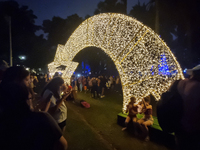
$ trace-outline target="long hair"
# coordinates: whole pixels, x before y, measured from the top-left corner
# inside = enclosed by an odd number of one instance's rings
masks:
[[[28,111],[29,113],[30,109],[27,103],[28,97],[29,94],[28,89],[23,83],[21,84],[16,83],[12,82],[2,85],[1,83],[0,88],[0,106],[4,113],[5,112],[6,112],[12,115],[25,115]]]
[[[60,77],[56,77],[54,78],[48,83],[47,84],[44,88],[41,94],[42,97],[46,89],[47,90],[48,89],[49,90],[53,93],[54,97],[58,99],[60,98],[58,91],[60,86],[64,83],[64,80]]]
[[[29,76],[29,72],[23,67],[19,66],[14,66],[9,68],[5,71],[5,72],[3,76],[2,83],[3,84],[9,83],[12,82],[20,83],[21,82],[28,76]]]
[[[151,99],[150,96],[145,96],[147,97],[144,97],[145,102],[150,103]]]

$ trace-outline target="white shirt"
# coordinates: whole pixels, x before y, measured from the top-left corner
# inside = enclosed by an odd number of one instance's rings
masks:
[[[51,114],[54,119],[55,119],[57,123],[60,123],[67,119],[67,108],[63,100],[61,104],[61,105],[58,109],[54,114]],[[50,108],[55,106],[57,101],[55,97],[52,95],[53,96],[49,99],[51,100]],[[50,93],[54,94],[49,90],[48,89],[44,91],[43,97],[44,99],[47,98]],[[61,98],[61,94],[60,93],[62,92],[58,92]]]

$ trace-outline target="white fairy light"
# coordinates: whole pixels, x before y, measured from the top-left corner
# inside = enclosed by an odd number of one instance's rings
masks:
[[[70,37],[65,45],[58,45],[56,55],[54,61],[48,65],[50,73],[56,73],[58,65],[65,65],[66,69],[63,73],[63,78],[68,81],[73,73],[69,72],[74,72],[78,64],[73,64],[72,60],[82,49],[93,46],[100,48],[113,60],[119,73],[121,79],[123,94],[123,108],[122,110],[124,113],[131,96],[135,96],[139,102],[144,97],[150,94],[154,96],[156,100],[159,100],[162,93],[168,90],[169,87],[174,80],[183,79],[184,77],[180,66],[170,49],[154,31],[140,22],[133,18],[122,14],[112,13],[104,13],[102,14],[96,15],[89,18],[80,24]],[[168,67],[166,74],[162,73],[162,69],[159,69],[164,66]],[[165,62],[161,62],[163,58]]]

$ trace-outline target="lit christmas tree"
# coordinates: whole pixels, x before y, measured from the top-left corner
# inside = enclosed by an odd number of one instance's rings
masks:
[[[158,65],[158,74],[161,75],[170,75],[169,68],[167,64],[166,57],[164,53],[162,56],[161,54],[161,59],[160,63],[162,63]]]

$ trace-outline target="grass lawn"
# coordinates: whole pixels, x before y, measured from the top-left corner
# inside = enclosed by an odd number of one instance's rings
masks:
[[[122,131],[120,126],[117,123],[117,114],[121,112],[122,108],[122,104],[123,98],[119,93],[109,93],[102,99],[95,99],[91,98],[89,93],[78,92],[78,98],[87,101],[92,106],[89,109],[83,108],[78,104],[75,104],[69,101],[66,104],[68,108],[68,116],[66,129],[64,135],[68,142],[69,146],[69,150],[111,150],[165,150],[169,149],[164,146],[150,141],[146,142],[130,134],[126,131]]]

